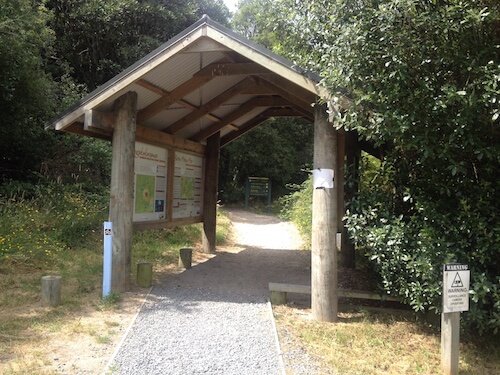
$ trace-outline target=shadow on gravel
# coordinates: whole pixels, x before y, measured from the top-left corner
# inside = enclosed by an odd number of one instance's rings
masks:
[[[159,302],[171,293],[177,296],[180,294],[184,295],[183,299],[176,298],[178,304],[172,307],[178,309],[196,309],[196,300],[211,301],[219,301],[240,303],[257,302],[263,302],[267,300],[269,295],[268,282],[278,282],[309,285],[310,281],[310,252],[301,250],[276,250],[248,248],[238,253],[218,252],[216,256],[177,275],[170,275],[155,286],[149,298],[150,302]]]

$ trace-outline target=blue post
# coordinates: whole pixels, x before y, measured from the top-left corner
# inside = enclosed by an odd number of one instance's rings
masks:
[[[104,222],[104,239],[103,268],[103,298],[107,297],[111,291],[112,265],[112,222]]]

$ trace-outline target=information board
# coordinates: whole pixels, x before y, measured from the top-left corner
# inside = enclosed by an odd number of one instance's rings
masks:
[[[133,222],[150,221],[166,219],[167,177],[167,163],[168,151],[163,148],[139,142],[136,142],[135,148],[134,179],[134,207]]]
[[[172,215],[174,219],[186,218],[200,216],[202,213],[202,189],[203,185],[202,181],[203,173],[203,157],[182,152],[175,151],[174,177],[173,198]]]
[[[469,310],[469,294],[470,272],[468,265],[458,264],[445,264],[443,270],[443,313],[460,312]]]

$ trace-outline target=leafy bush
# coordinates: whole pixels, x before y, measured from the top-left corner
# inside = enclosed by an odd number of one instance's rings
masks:
[[[381,169],[377,183],[371,185],[370,189],[363,191],[351,204],[346,223],[351,236],[358,246],[364,249],[382,279],[382,287],[386,292],[398,296],[416,311],[433,310],[441,312],[442,278],[442,266],[447,263],[456,262],[470,265],[471,271],[471,297],[470,312],[462,314],[467,327],[481,333],[488,332],[498,333],[500,329],[500,284],[498,252],[497,245],[500,240],[500,221],[495,212],[494,205],[488,204],[485,198],[493,192],[489,189],[478,186],[473,204],[463,195],[450,196],[445,202],[439,200],[431,201],[414,197],[407,191],[401,196],[394,193],[398,190],[390,187],[388,170]],[[396,208],[405,213],[395,215]]]
[[[311,176],[300,185],[294,185],[289,187],[296,191],[284,196],[278,200],[278,204],[282,205],[282,209],[279,215],[283,218],[292,221],[297,227],[303,236],[305,240],[310,241],[312,228],[312,197],[313,193],[312,176]]]

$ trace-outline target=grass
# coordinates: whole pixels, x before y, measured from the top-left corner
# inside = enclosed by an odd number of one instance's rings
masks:
[[[84,335],[101,346],[110,343],[119,323],[113,319],[104,319],[97,325],[80,319],[95,313],[120,310],[123,296],[114,292],[105,299],[101,299],[102,267],[102,223],[106,218],[106,202],[87,195],[68,192],[55,193],[51,197],[41,196],[30,199],[0,197],[0,307],[0,373],[15,374],[50,374],[55,373],[45,369],[47,359],[46,344],[57,335],[62,336]],[[201,239],[201,224],[134,233],[132,255],[132,280],[134,280],[137,264],[143,262],[154,263],[155,272],[177,264],[178,250],[183,247],[195,247]],[[40,306],[40,277],[52,274],[62,276],[62,305],[56,308],[44,308]],[[217,231],[217,240],[223,242],[227,237],[229,221],[221,216],[219,220],[221,224]]]
[[[373,313],[365,311],[353,311],[340,313],[338,323],[328,323],[316,322],[309,318],[309,312],[286,306],[274,306],[274,310],[280,337],[286,331],[307,348],[308,353],[324,362],[326,369],[324,373],[354,375],[377,374],[436,374],[441,373],[440,335],[436,328],[407,318],[384,313]],[[493,338],[487,339],[468,338],[461,339],[460,350],[460,373],[473,375],[492,374],[500,374],[500,341]]]

